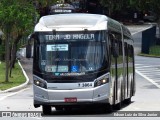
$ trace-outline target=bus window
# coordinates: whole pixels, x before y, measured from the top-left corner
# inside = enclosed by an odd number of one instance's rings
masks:
[[[110,34],[111,46],[111,52],[114,57],[118,57],[118,46],[116,38],[114,34]]]

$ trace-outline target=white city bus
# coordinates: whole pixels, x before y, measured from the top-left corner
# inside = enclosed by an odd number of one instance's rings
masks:
[[[72,14],[64,14],[50,15],[42,17],[39,22],[35,27],[34,32],[32,36],[34,40],[33,74],[34,104],[35,108],[42,106],[43,112],[45,114],[50,114],[53,106],[57,110],[63,110],[71,108],[90,105],[94,106],[99,105],[105,110],[111,111],[113,105],[117,109],[121,109],[121,102],[131,103],[131,98],[135,93],[134,51],[133,44],[133,40],[129,31],[125,26],[118,22],[104,15],[92,14],[88,14],[74,13]]]

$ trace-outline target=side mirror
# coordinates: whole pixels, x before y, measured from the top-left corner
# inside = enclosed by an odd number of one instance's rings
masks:
[[[32,44],[31,43],[32,39],[34,39],[35,34],[33,33],[34,34],[30,34],[28,37],[28,42],[26,46],[26,58],[31,58],[32,56]]]
[[[27,44],[26,49],[26,58],[31,58],[32,57],[32,53],[31,55],[32,51],[32,45],[31,44]]]

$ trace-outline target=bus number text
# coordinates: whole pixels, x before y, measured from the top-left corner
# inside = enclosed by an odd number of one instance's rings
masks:
[[[79,82],[78,87],[92,87],[92,83],[80,83]]]

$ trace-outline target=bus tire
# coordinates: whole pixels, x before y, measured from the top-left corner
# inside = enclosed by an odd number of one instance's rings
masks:
[[[113,106],[108,103],[107,104],[103,104],[101,107],[101,111],[104,113],[109,113],[113,112]]]
[[[130,104],[131,102],[131,97],[124,100],[125,105],[126,104]]]
[[[63,107],[57,106],[55,107],[56,111],[62,111],[63,109]]]
[[[42,108],[44,116],[45,115],[50,115],[51,113],[51,106],[47,105],[43,105]]]
[[[106,112],[109,113],[113,112],[113,105],[109,104],[107,104],[107,107]]]
[[[67,111],[71,111],[72,109],[72,108],[68,106],[69,107],[64,107],[64,110]]]
[[[120,110],[122,105],[121,101],[115,105],[114,108],[116,110]]]
[[[131,98],[131,97],[124,100],[124,104],[128,104],[127,105],[131,103]],[[133,94],[133,91],[132,80],[131,81],[130,88],[131,86],[130,96],[134,95]]]

